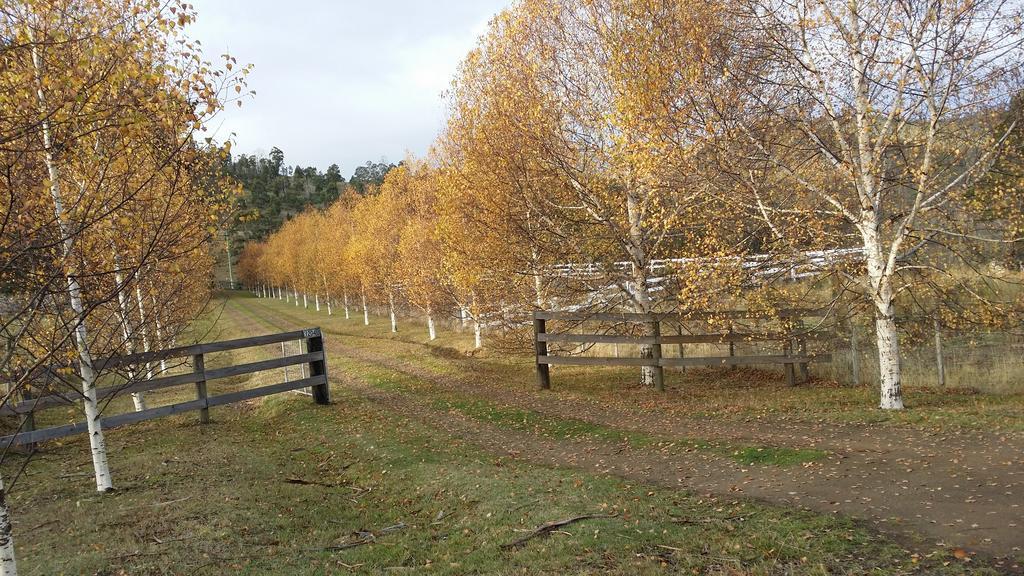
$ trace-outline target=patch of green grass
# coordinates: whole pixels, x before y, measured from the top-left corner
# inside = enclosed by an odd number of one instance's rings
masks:
[[[829,454],[825,451],[813,449],[796,449],[781,447],[763,447],[750,446],[740,448],[718,447],[716,451],[742,464],[752,464],[783,466],[792,466],[821,460]]]
[[[431,402],[434,409],[453,411],[504,429],[530,432],[558,439],[584,438],[613,443],[624,443],[635,448],[642,448],[661,443],[679,444],[720,455],[744,464],[791,466],[819,460],[827,456],[827,452],[814,449],[798,449],[783,447],[751,446],[696,439],[675,440],[661,439],[641,432],[624,430],[578,419],[556,417],[518,408],[503,406],[480,400],[458,400],[439,398]]]
[[[586,438],[613,443],[625,443],[635,447],[647,446],[658,442],[654,437],[639,432],[627,431],[577,419],[553,417],[532,411],[509,407],[503,407],[481,400],[463,400],[435,399],[432,404],[435,409],[444,410],[453,410],[475,419],[506,429],[531,432],[558,439]]]

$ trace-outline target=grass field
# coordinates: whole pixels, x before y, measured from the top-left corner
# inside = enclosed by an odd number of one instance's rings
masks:
[[[104,495],[94,493],[85,439],[50,444],[32,459],[10,494],[16,544],[22,574],[419,574],[983,574],[1000,572],[980,556],[968,561],[952,548],[885,536],[849,519],[762,503],[745,498],[685,491],[571,466],[547,466],[498,454],[467,437],[361,393],[344,382],[357,380],[380,393],[418,399],[430,412],[479,423],[492,433],[537,435],[553,442],[580,440],[644,451],[667,440],[631,428],[548,414],[482,397],[459,398],[420,377],[401,374],[355,358],[329,355],[333,405],[316,407],[308,397],[290,394],[214,410],[212,425],[198,426],[193,415],[167,418],[108,432],[116,493]],[[762,400],[749,399],[751,387],[738,388],[744,374],[693,373],[671,377],[672,393],[650,405],[737,420],[750,418],[876,420],[885,425],[942,426],[973,422],[978,414],[1006,410],[978,424],[1013,428],[1021,406],[1019,397],[961,398],[929,391],[910,391],[910,403],[929,415],[878,417],[869,408],[867,392],[823,385],[788,391],[768,381],[755,384]],[[422,347],[411,329],[393,338],[382,328],[322,317],[327,337],[381,351],[427,374],[463,374],[466,336],[447,333],[434,349]],[[800,467],[823,457],[820,451],[689,438],[673,440],[717,458],[759,466]],[[279,330],[292,311],[233,300],[215,319],[216,329],[196,328],[213,340]],[[634,403],[652,393],[628,387],[629,373],[558,370],[556,394],[593,396]],[[491,385],[516,390],[532,378],[528,362],[486,357],[473,360]],[[512,547],[506,547],[542,523],[599,514]],[[271,382],[279,372],[219,383],[210,393]],[[823,404],[822,415],[800,414],[799,403],[783,392]],[[4,463],[4,478],[11,478],[24,461],[13,456]],[[153,404],[173,401],[186,390],[152,397]],[[255,359],[228,355],[214,359],[214,365]],[[698,393],[710,381],[726,394]]]

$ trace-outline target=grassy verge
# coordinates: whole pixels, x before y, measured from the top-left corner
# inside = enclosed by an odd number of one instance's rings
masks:
[[[181,417],[164,420],[160,429],[111,431],[112,462],[119,492],[109,495],[92,494],[84,442],[74,442],[36,459],[12,498],[21,566],[24,574],[320,574],[344,571],[373,574],[392,569],[416,569],[433,574],[588,574],[747,573],[751,574],[904,573],[916,570],[931,574],[987,573],[983,567],[954,562],[941,551],[918,557],[842,519],[736,501],[698,497],[571,470],[553,469],[500,459],[354,397],[339,395],[335,406],[323,408],[295,396],[274,397],[238,410],[219,409],[211,426],[202,428]],[[502,548],[539,524],[583,514],[605,514],[611,517],[584,521],[515,549]]]

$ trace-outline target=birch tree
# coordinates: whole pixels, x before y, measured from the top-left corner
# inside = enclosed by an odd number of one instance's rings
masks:
[[[446,136],[456,154],[456,170],[479,173],[478,166],[494,166],[482,154],[505,155],[516,185],[498,188],[527,208],[518,217],[531,236],[548,236],[571,262],[585,262],[611,289],[597,306],[626,308],[641,314],[676,308],[676,298],[658,285],[651,263],[658,258],[693,256],[711,257],[728,252],[718,237],[714,203],[707,200],[708,179],[701,177],[701,142],[712,132],[687,92],[704,73],[704,55],[712,49],[720,15],[717,4],[686,5],[676,2],[618,2],[594,0],[526,0],[497,17],[476,51],[466,59],[453,91],[455,117]],[[643,367],[641,382],[653,386],[656,367]],[[642,345],[641,357],[652,358],[653,346]],[[525,260],[543,260],[539,252],[520,255]],[[543,286],[537,286],[537,304],[544,303]],[[653,335],[654,324],[646,325],[646,335]]]
[[[902,292],[915,290],[911,271],[942,274],[961,254],[942,248],[971,236],[957,224],[971,211],[964,194],[985,174],[1007,137],[1018,128],[1015,118],[994,135],[986,127],[1000,122],[1017,87],[1016,81],[1021,55],[1021,16],[1019,4],[1001,1],[905,1],[757,0],[742,5],[733,45],[720,69],[742,95],[742,104],[717,110],[737,146],[729,153],[732,158],[748,158],[752,172],[771,175],[774,187],[751,186],[749,205],[759,205],[758,217],[781,222],[791,213],[830,232],[835,244],[863,249],[864,269],[860,290],[873,307],[880,369],[880,406],[884,409],[903,409],[896,301]],[[781,239],[792,241],[785,226],[777,227]]]

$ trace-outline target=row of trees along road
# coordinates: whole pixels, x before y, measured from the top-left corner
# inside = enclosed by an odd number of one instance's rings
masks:
[[[1019,96],[1022,37],[1020,5],[997,0],[945,1],[748,0],[692,3],[675,0],[522,0],[494,18],[478,45],[464,60],[450,92],[450,119],[427,160],[406,162],[365,198],[344,197],[324,212],[308,213],[290,222],[265,243],[249,245],[241,265],[249,284],[376,300],[391,306],[400,297],[431,316],[442,306],[517,320],[531,308],[625,309],[637,312],[820,305],[832,311],[831,322],[842,323],[859,313],[873,314],[880,368],[880,407],[902,410],[898,317],[941,314],[944,323],[1019,326],[1021,221]],[[830,260],[809,280],[783,282],[809,251],[852,249],[856,257]]]
[[[196,15],[187,4],[176,2],[86,0],[26,1],[0,3],[0,291],[4,404],[51,392],[80,397],[87,422],[97,490],[104,492],[113,488],[95,391],[99,377],[127,383],[153,375],[159,366],[145,366],[145,374],[98,374],[96,363],[102,357],[169,346],[207,303],[213,263],[208,242],[230,211],[236,187],[222,177],[220,168],[227,152],[201,136],[203,125],[228,104],[244,95],[246,69],[224,54],[217,66],[203,59],[199,47],[182,32]],[[0,488],[0,574],[16,574],[10,515]],[[136,410],[146,409],[140,393],[134,397]]]

